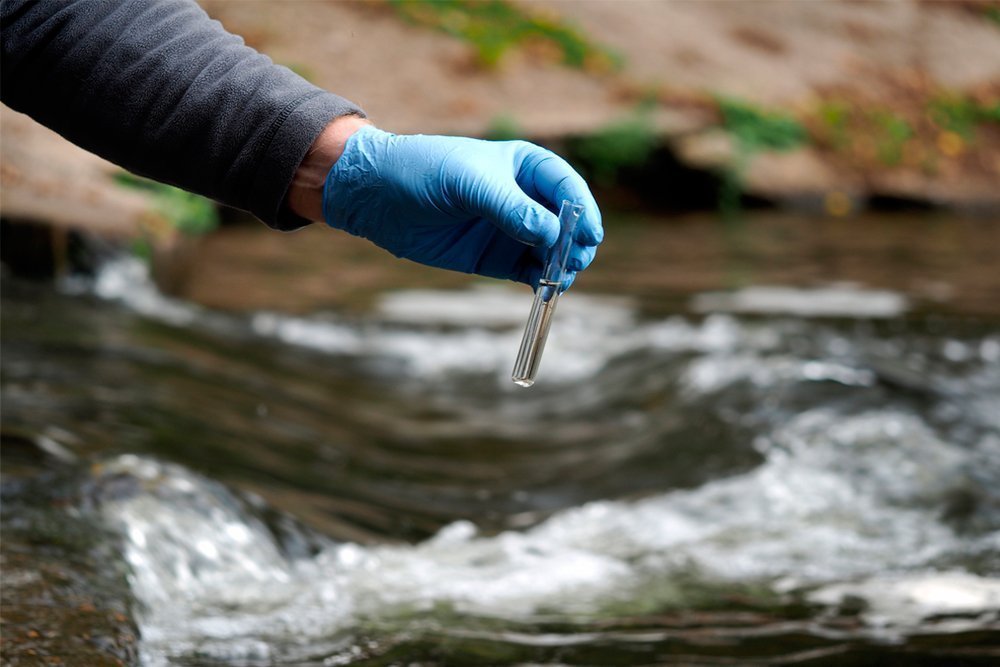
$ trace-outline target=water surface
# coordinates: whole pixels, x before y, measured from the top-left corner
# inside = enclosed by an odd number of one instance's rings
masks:
[[[981,222],[932,218],[832,221],[769,216],[728,228],[704,218],[654,226],[614,220],[599,262],[561,302],[536,387],[525,391],[508,380],[531,292],[425,270],[392,261],[340,235],[279,237],[262,229],[227,229],[199,249],[180,297],[163,296],[134,261],[112,261],[94,278],[49,287],[3,280],[4,558],[18,585],[5,587],[5,620],[15,632],[37,623],[36,598],[72,598],[62,621],[87,629],[39,642],[40,649],[71,657],[100,638],[104,654],[152,664],[868,664],[880,659],[909,664],[991,664],[1000,659],[1000,286],[990,271],[1000,252]],[[32,571],[49,557],[62,569]]]

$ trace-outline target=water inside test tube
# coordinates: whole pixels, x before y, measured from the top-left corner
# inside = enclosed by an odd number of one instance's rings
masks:
[[[548,254],[541,279],[537,288],[512,375],[512,380],[521,387],[531,387],[534,383],[551,322],[566,273],[566,267],[573,241],[573,235],[578,221],[583,212],[583,207],[564,199],[559,214],[560,232],[556,242]]]
[[[512,376],[513,381],[521,387],[531,387],[535,380],[552,319],[558,299],[560,283],[542,280],[536,292]]]

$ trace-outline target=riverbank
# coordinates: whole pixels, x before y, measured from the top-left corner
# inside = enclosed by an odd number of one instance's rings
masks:
[[[646,181],[659,179],[660,198],[672,204],[691,204],[670,193],[679,168],[717,181],[707,197],[692,203],[697,207],[737,189],[770,203],[818,206],[835,215],[902,200],[992,214],[1000,208],[1000,53],[1000,24],[986,2],[900,2],[888,3],[688,2],[360,3],[230,3],[205,0],[205,9],[254,46],[321,85],[353,98],[383,127],[398,132],[444,133],[503,138],[522,137],[559,147],[566,146],[590,176],[611,186],[628,187],[639,170]]]
[[[819,209],[840,217],[870,206],[916,204],[993,215],[1000,205],[1000,23],[987,2],[812,3],[634,2],[429,3],[425,2],[232,3],[203,0],[207,11],[254,47],[318,84],[357,100],[380,126],[399,132],[448,133],[497,138],[525,137],[566,152],[609,197],[628,190],[645,202],[683,209],[710,208],[747,196],[756,202]],[[80,228],[116,236],[159,235],[170,225],[149,195],[118,186],[114,167],[78,149],[20,115],[2,109],[3,215],[6,219]]]

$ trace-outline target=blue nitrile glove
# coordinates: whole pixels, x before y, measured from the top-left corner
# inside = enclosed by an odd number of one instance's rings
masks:
[[[583,178],[562,159],[547,150],[523,141],[495,142],[457,137],[392,134],[367,126],[349,137],[343,153],[327,175],[323,196],[323,215],[329,225],[368,239],[396,256],[437,267],[522,282],[536,287],[547,250],[557,239],[559,223],[555,214],[564,198],[585,206],[570,255],[568,287],[576,273],[590,264],[603,237],[600,211]]]

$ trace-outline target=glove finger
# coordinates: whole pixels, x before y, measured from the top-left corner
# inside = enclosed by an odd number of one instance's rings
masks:
[[[522,243],[532,246],[550,247],[557,241],[559,226],[558,218],[543,206],[529,197],[513,179],[489,179],[481,181],[471,188],[472,192],[467,198],[471,212],[492,222],[511,237]]]
[[[534,290],[536,289],[542,276],[543,268],[540,263],[525,261],[519,269],[517,274],[511,279],[528,285]]]
[[[594,246],[585,246],[574,243],[570,250],[567,265],[567,271],[581,271],[588,267],[595,257],[597,248]]]
[[[528,195],[548,205],[554,210],[558,210],[563,200],[569,200],[584,207],[584,213],[578,225],[575,240],[584,245],[598,245],[603,239],[604,234],[601,214],[596,202],[585,181],[567,162],[552,152],[524,141],[521,151],[521,165],[516,178],[518,183]]]
[[[543,266],[538,263],[526,261],[521,267],[518,273],[512,279],[518,282],[524,283],[528,285],[533,289],[537,289],[538,285],[543,273]],[[577,272],[567,270],[564,275],[564,279],[559,292],[563,292],[571,286],[575,280]]]
[[[546,261],[549,254],[550,248],[540,246],[536,246],[531,248],[531,253],[534,258],[543,266]]]

